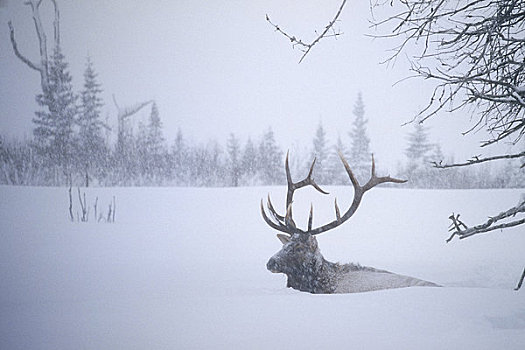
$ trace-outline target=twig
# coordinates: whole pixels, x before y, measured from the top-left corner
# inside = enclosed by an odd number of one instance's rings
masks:
[[[72,191],[71,184],[68,191],[69,195],[69,209],[70,219],[73,223],[74,220],[74,217],[72,209]]]
[[[448,217],[452,222],[449,231],[453,231],[452,235],[446,240],[447,243],[450,242],[457,233],[457,232],[461,232],[461,226],[463,226],[465,230],[468,227],[461,221],[459,219],[460,214],[454,215],[454,213],[452,213],[452,215]]]
[[[115,218],[116,204],[116,200],[114,195],[113,198],[113,209],[112,218],[112,222],[115,222]]]
[[[107,218],[106,222],[111,222],[112,209],[112,205],[110,202],[109,206]]]
[[[329,37],[337,37],[343,33],[333,31],[333,34],[327,35],[330,30],[333,30],[333,26],[337,21],[346,3],[346,0],[343,0],[334,18],[330,21],[321,34],[316,37],[312,42],[306,43],[300,39],[299,39],[294,36],[289,34],[281,29],[278,25],[273,23],[270,19],[268,15],[266,15],[266,20],[269,24],[275,28],[275,30],[283,35],[291,41],[293,46],[298,45],[302,47],[303,54],[299,61],[300,64],[305,57],[310,51],[321,39]]]
[[[86,196],[84,191],[83,197],[83,201],[81,194],[80,189],[81,188],[77,187],[78,192],[78,196],[81,208],[82,214],[81,220],[82,222],[86,222],[87,220],[87,215],[86,200]]]
[[[94,207],[94,215],[96,221],[97,219],[97,209],[98,199],[98,195],[95,200]]]

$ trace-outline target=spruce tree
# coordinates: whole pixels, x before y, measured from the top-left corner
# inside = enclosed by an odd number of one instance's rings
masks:
[[[151,155],[148,144],[149,134],[147,126],[140,120],[137,130],[136,135],[134,138],[134,142],[135,148],[134,157],[128,161],[128,165],[132,163],[136,163],[136,168],[140,176],[141,183],[138,185],[152,185],[151,180],[153,176],[152,171],[152,164]]]
[[[344,185],[349,184],[349,179],[343,164],[339,156],[340,152],[347,160],[347,151],[346,147],[343,143],[340,136],[338,136],[336,143],[331,149],[330,154],[328,158],[328,167],[327,172],[330,179],[330,183],[336,185]]]
[[[35,125],[33,132],[37,146],[43,157],[52,169],[56,167],[60,168],[64,173],[67,182],[71,183],[72,161],[75,142],[74,141],[74,132],[75,120],[77,113],[77,96],[73,93],[72,78],[68,70],[68,65],[61,51],[60,46],[56,46],[49,65],[49,83],[46,89],[36,97],[37,102],[43,109],[37,112],[33,122]],[[59,180],[55,176],[53,184],[59,184]]]
[[[177,185],[188,185],[188,176],[189,172],[190,162],[189,156],[190,156],[189,150],[184,139],[181,129],[179,128],[177,132],[176,137],[171,149],[170,161],[171,165],[170,168],[175,180]]]
[[[147,179],[148,183],[158,185],[160,180],[165,177],[165,144],[165,140],[162,133],[162,123],[160,117],[158,108],[155,102],[153,102],[147,125],[140,123],[136,139],[136,144],[139,163],[138,165],[142,173]]]
[[[365,111],[361,93],[359,93],[353,110],[353,114],[355,118],[352,124],[352,129],[350,133],[351,144],[348,161],[359,181],[363,182],[368,177],[371,164],[370,140],[367,135],[366,125],[368,120],[364,118]]]
[[[421,122],[414,122],[414,130],[408,136],[408,146],[405,151],[405,155],[407,156],[408,160],[416,166],[421,167],[429,165],[430,160],[429,156],[429,152],[432,150],[433,146],[428,140],[428,132]]]
[[[153,102],[149,118],[148,129],[147,141],[148,149],[148,153],[152,155],[157,156],[163,153],[164,149],[164,144],[165,140],[162,133],[162,123],[160,117],[158,108],[155,102]]]
[[[230,185],[234,187],[238,187],[241,174],[240,153],[240,148],[239,141],[232,132],[227,141],[227,149],[228,157],[227,170],[229,174],[230,180]]]
[[[281,180],[282,170],[282,153],[275,141],[273,131],[270,127],[264,135],[259,146],[259,154],[258,158],[259,162],[259,170],[262,182],[265,185],[277,184]]]
[[[103,128],[108,128],[101,120],[101,109],[103,105],[100,95],[102,91],[101,86],[97,81],[97,75],[94,70],[92,62],[88,56],[84,76],[84,85],[81,94],[81,108],[78,117],[78,124],[79,128],[78,135],[78,156],[82,172],[84,173],[86,188],[89,184],[90,174],[95,168],[102,169],[104,166],[103,162],[107,149],[103,135]]]
[[[256,178],[258,159],[257,151],[255,146],[251,139],[252,138],[248,138],[243,150],[241,162],[243,177],[243,182],[250,184],[256,184]]]
[[[315,157],[316,162],[313,174],[314,178],[318,184],[328,184],[329,179],[327,175],[328,175],[327,168],[328,154],[329,152],[326,139],[326,134],[322,125],[322,123],[319,123],[313,142],[312,161]],[[312,164],[309,162],[308,167]]]
[[[409,182],[412,186],[421,187],[431,187],[435,186],[432,179],[434,172],[432,172],[430,154],[434,146],[428,141],[428,133],[425,127],[420,122],[416,121],[414,123],[414,129],[408,136],[408,146],[405,151],[405,154],[408,160],[405,172]]]

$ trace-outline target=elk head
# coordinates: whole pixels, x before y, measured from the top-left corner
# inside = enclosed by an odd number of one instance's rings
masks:
[[[284,216],[277,213],[268,194],[267,207],[271,217],[267,216],[261,199],[261,211],[264,221],[272,228],[283,233],[276,234],[283,245],[282,249],[267,262],[267,269],[274,273],[285,273],[288,278],[288,287],[313,293],[331,293],[335,290],[338,276],[342,269],[352,269],[356,265],[340,265],[326,261],[321,254],[315,236],[337,227],[345,222],[355,213],[361,202],[364,193],[382,183],[403,183],[407,181],[388,177],[376,177],[374,159],[372,154],[372,164],[371,177],[364,185],[360,185],[349,165],[340,152],[339,156],[354,188],[354,198],[349,208],[342,215],[335,199],[335,220],[316,228],[312,228],[313,218],[313,206],[311,206],[306,230],[299,228],[293,220],[292,207],[294,192],[299,189],[310,185],[323,194],[328,194],[317,185],[312,177],[315,160],[313,161],[308,174],[304,180],[294,183],[291,177],[287,153],[285,164],[287,183],[286,212]]]

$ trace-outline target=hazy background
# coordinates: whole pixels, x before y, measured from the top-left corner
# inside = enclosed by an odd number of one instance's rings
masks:
[[[403,159],[407,133],[412,131],[412,126],[400,127],[403,123],[412,119],[419,109],[426,106],[433,85],[415,78],[393,86],[398,81],[410,75],[405,55],[392,67],[378,64],[389,55],[387,49],[395,46],[394,41],[373,39],[364,35],[377,33],[370,26],[371,15],[368,1],[349,1],[335,27],[345,34],[336,39],[326,39],[314,48],[302,63],[297,64],[302,54],[264,20],[266,14],[288,32],[309,41],[332,19],[340,5],[340,0],[211,1],[201,2],[190,0],[166,1],[108,0],[75,1],[59,0],[63,51],[69,64],[77,92],[82,86],[86,57],[90,55],[102,86],[105,105],[102,117],[108,116],[111,125],[116,126],[116,109],[110,96],[114,93],[121,107],[150,99],[157,100],[167,142],[171,143],[179,127],[188,139],[201,143],[211,139],[224,143],[231,131],[244,141],[250,136],[256,140],[271,125],[282,149],[310,147],[317,125],[321,122],[332,144],[340,135],[344,143],[350,144],[348,134],[353,118],[352,111],[358,92],[362,92],[372,149],[383,168],[393,168],[398,160]],[[9,39],[8,20],[12,20],[20,50],[26,57],[38,60],[38,44],[29,6],[23,5],[23,1],[2,0],[0,11],[0,134],[22,137],[31,135],[34,111],[38,109],[34,96],[40,91],[40,76],[15,57]],[[450,115],[443,114],[425,124],[431,129],[430,141],[441,143],[445,156],[454,153],[457,160],[482,152],[477,147],[485,134],[461,136],[461,132],[468,129],[469,116],[460,114]],[[51,44],[53,10],[51,2],[43,1],[42,14]],[[150,109],[146,109],[133,118],[147,118]]]

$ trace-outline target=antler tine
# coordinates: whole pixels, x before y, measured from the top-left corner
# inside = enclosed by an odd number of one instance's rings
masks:
[[[337,200],[336,197],[334,201],[335,207],[335,209],[337,222],[340,222],[341,220],[340,212],[339,208],[337,204]]]
[[[313,218],[313,204],[311,204],[309,216],[308,223],[308,230],[309,232],[312,228]]]
[[[268,194],[267,201],[267,206],[269,210],[275,218],[279,221],[284,222],[284,216],[278,214],[274,208],[271,201],[270,196],[270,194]]]
[[[359,182],[353,173],[348,163],[344,157],[340,150],[338,150],[338,154],[346,170],[346,171],[350,178],[351,182],[355,189],[360,188]]]
[[[287,208],[286,215],[284,219],[285,224],[287,227],[291,227],[292,229],[296,229],[296,226],[294,220],[293,222],[292,213],[292,203],[289,203]]]
[[[263,200],[261,199],[260,207],[261,211],[261,213],[265,222],[271,227],[279,231],[284,232],[289,234],[290,233],[288,229],[283,225],[280,223],[278,223],[278,224],[269,219],[264,209]]]
[[[317,185],[312,177],[313,170],[316,162],[316,158],[315,157],[310,167],[309,172],[307,176],[304,180],[294,184],[294,189],[298,189],[302,187],[310,185],[315,188],[315,189],[321,193],[325,194],[329,194],[329,193],[323,190]]]
[[[375,167],[375,162],[373,154],[372,155],[372,166],[371,177],[367,183],[362,188],[365,193],[367,191],[379,184],[388,182],[397,183],[404,183],[408,181],[395,178],[393,178],[389,176],[382,177],[378,177],[376,176]]]
[[[285,164],[285,168],[287,180],[288,186],[289,187],[293,184],[290,171],[289,164],[289,150],[288,150],[286,155]]]
[[[310,183],[309,184],[313,186],[316,190],[323,194],[327,194],[327,195],[330,193],[323,190],[315,183],[313,179],[310,179]]]
[[[316,162],[316,158],[315,156],[310,167],[307,177],[307,179],[310,179],[313,172],[314,167]]]
[[[375,163],[374,154],[372,153],[371,155],[372,159],[371,176],[372,178],[376,177],[375,167]]]

